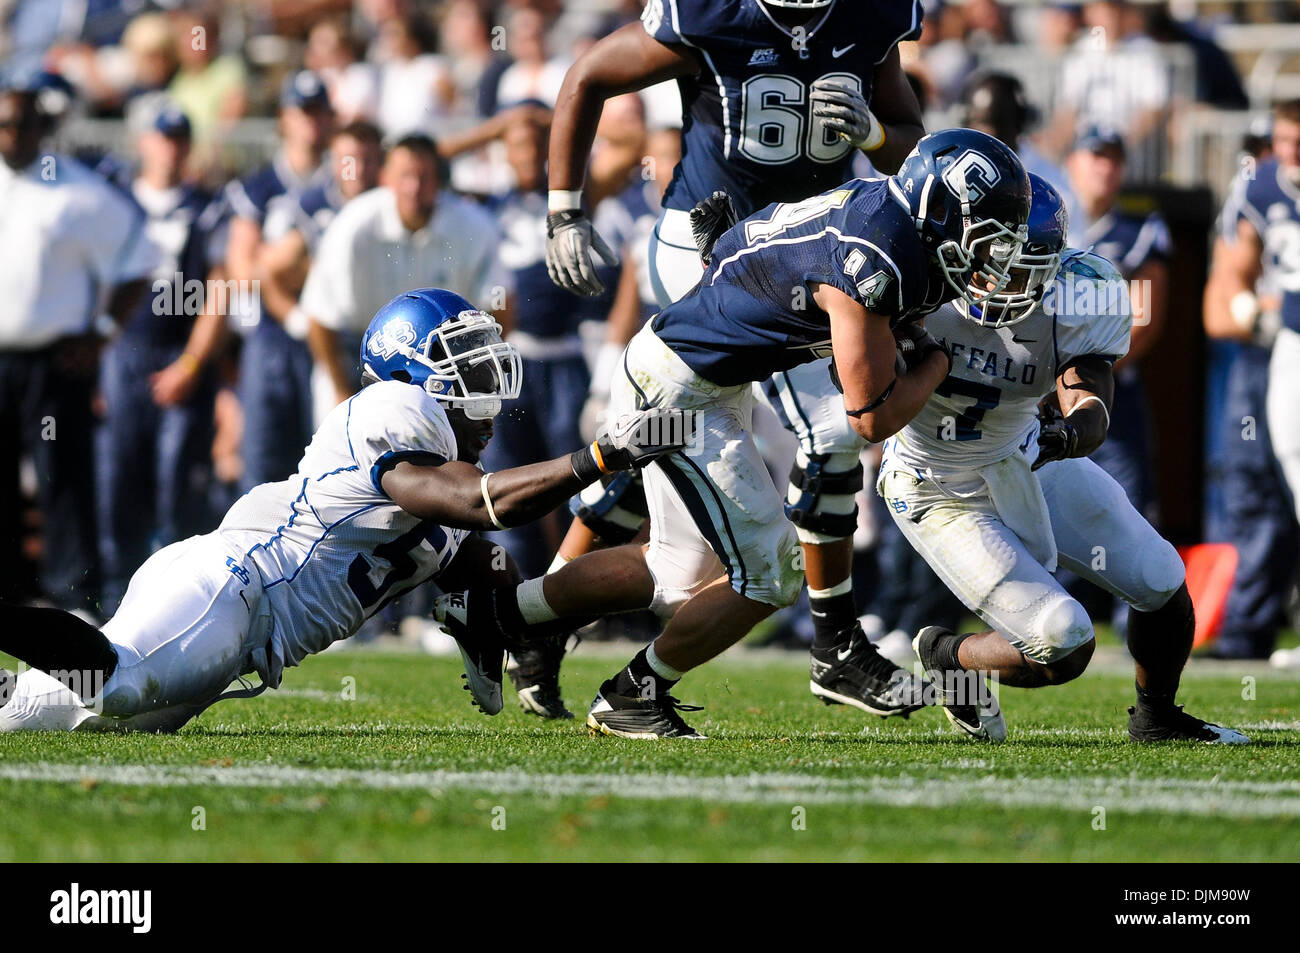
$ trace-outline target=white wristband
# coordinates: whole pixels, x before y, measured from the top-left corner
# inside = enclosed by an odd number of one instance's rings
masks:
[[[306,312],[299,306],[294,306],[285,318],[284,325],[286,333],[295,340],[303,340],[307,337],[310,325],[310,319]]]
[[[1109,429],[1110,419],[1109,412],[1104,401],[1099,395],[1090,394],[1075,404],[1066,418],[1067,419],[1090,401],[1097,401],[1104,413],[1106,422],[1105,425],[1107,430]]]
[[[606,397],[610,394],[613,379],[616,373],[625,348],[621,345],[607,341],[601,345],[593,367],[589,393]]]
[[[1244,331],[1250,331],[1254,328],[1260,309],[1256,296],[1250,290],[1242,290],[1235,294],[1229,302],[1229,311],[1235,323]]]
[[[480,484],[481,493],[489,519],[495,528],[499,530],[505,530],[507,527],[500,521],[495,512],[494,507],[489,493],[488,484],[491,473],[484,473],[481,479]]]
[[[883,125],[868,109],[868,114],[872,121],[872,127],[868,136],[863,142],[859,144],[859,149],[865,152],[871,152],[880,148],[885,142],[885,133]]]
[[[580,209],[582,204],[582,190],[559,190],[553,189],[548,192],[548,211],[552,213]]]

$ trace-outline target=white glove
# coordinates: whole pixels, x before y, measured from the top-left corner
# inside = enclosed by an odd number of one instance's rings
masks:
[[[823,78],[812,83],[810,98],[813,116],[822,121],[824,126],[847,140],[856,148],[871,151],[882,145],[885,139],[883,127],[872,113],[862,93],[841,79]]]
[[[580,209],[549,213],[547,220],[547,236],[546,257],[548,273],[555,284],[576,294],[587,296],[597,296],[605,290],[605,286],[596,273],[592,258],[592,249],[611,267],[619,264],[618,257],[593,227],[591,222]]]

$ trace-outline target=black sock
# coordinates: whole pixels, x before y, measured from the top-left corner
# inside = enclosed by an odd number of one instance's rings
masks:
[[[1195,613],[1189,593],[1185,584],[1162,606],[1151,612],[1130,611],[1126,640],[1133,660],[1145,670],[1147,677],[1146,689],[1138,688],[1138,702],[1141,707],[1157,710],[1173,706],[1182,670],[1190,653],[1195,631]]]
[[[677,681],[663,678],[650,667],[647,657],[647,649],[642,649],[614,679],[617,692],[628,697],[657,698],[669,693]]]
[[[116,650],[100,630],[69,613],[58,609],[8,605],[0,605],[0,650],[19,659],[33,667],[59,678],[61,673],[67,673],[82,686],[104,684],[116,668],[118,661]]]
[[[963,671],[964,667],[959,660],[958,654],[960,643],[976,633],[967,633],[963,634],[949,634],[941,637],[934,643],[935,660],[940,671]]]
[[[498,626],[501,631],[509,636],[516,638],[522,638],[528,627],[518,606],[516,594],[517,585],[501,589],[494,589],[489,593],[492,604],[492,609]]]
[[[827,649],[847,641],[857,621],[856,610],[852,590],[838,595],[825,598],[809,597],[810,608],[814,626],[814,648]]]

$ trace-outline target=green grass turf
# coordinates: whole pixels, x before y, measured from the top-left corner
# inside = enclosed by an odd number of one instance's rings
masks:
[[[371,650],[325,654],[288,673],[282,691],[220,704],[175,736],[0,735],[0,860],[712,860],[1297,860],[1300,852],[1300,678],[1255,665],[1192,664],[1182,694],[1191,712],[1247,729],[1258,743],[1248,748],[1182,745],[1137,747],[1124,734],[1132,678],[1115,651],[1099,652],[1093,669],[1075,683],[1055,689],[1001,692],[1012,735],[997,748],[960,739],[935,710],[887,721],[819,704],[808,693],[805,658],[753,651],[728,656],[692,674],[679,688],[683,700],[708,706],[689,718],[712,738],[704,742],[638,742],[589,737],[580,722],[545,723],[519,712],[508,689],[507,710],[491,720],[472,710],[460,686],[458,660]],[[566,666],[563,689],[579,715],[597,686],[623,659],[583,647]],[[355,679],[356,700],[341,697],[347,678]],[[1254,700],[1243,698],[1243,679],[1254,678]],[[195,808],[203,808],[206,830],[194,830]]]

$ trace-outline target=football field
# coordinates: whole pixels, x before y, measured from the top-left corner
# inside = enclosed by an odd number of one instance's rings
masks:
[[[223,702],[175,736],[0,735],[0,861],[29,860],[976,860],[1300,860],[1300,674],[1271,672],[1263,663],[1193,664],[1184,679],[1183,700],[1194,714],[1247,730],[1257,743],[1243,748],[1181,744],[1138,748],[1123,732],[1133,684],[1124,659],[1114,648],[1099,650],[1092,670],[1064,688],[1000,693],[1011,731],[1008,742],[996,748],[957,737],[937,710],[888,721],[817,703],[807,692],[806,656],[754,650],[735,652],[689,676],[678,694],[706,709],[686,717],[711,738],[702,742],[639,742],[590,737],[580,721],[546,724],[518,710],[508,687],[506,710],[490,720],[471,708],[461,688],[459,660],[390,650],[329,652],[286,674],[283,688],[254,700]],[[585,645],[567,663],[562,687],[580,718],[599,683],[627,654]]]

